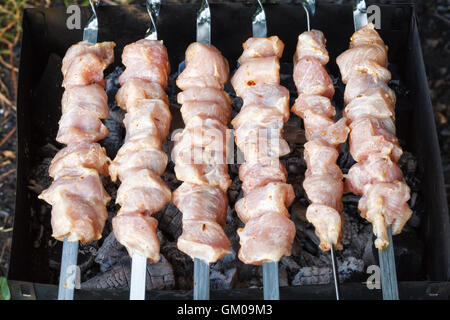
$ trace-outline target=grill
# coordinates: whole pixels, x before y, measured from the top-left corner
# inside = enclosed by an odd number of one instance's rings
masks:
[[[51,239],[50,208],[37,199],[36,188],[49,186],[50,180],[47,176],[48,154],[55,154],[54,146],[60,148],[54,140],[60,115],[61,83],[60,63],[66,49],[82,38],[82,30],[68,30],[66,26],[67,12],[62,8],[24,10],[18,103],[18,128],[19,150],[15,222],[9,276],[13,297],[23,298],[54,299],[56,295],[61,245]],[[391,84],[398,97],[396,108],[397,135],[417,168],[412,175],[405,174],[408,184],[415,183],[417,206],[412,205],[417,219],[412,228],[414,235],[413,240],[403,236],[394,237],[394,245],[398,244],[396,255],[405,257],[397,260],[400,299],[449,298],[450,292],[450,235],[450,228],[439,149],[418,35],[417,24],[413,5],[381,5],[381,27],[380,34],[389,48],[390,69],[393,75]],[[104,143],[111,158],[121,145],[124,132],[120,124],[121,116],[113,102],[114,93],[118,88],[114,81],[123,69],[120,57],[124,46],[143,37],[149,24],[147,12],[143,6],[105,6],[98,9],[100,25],[98,41],[116,41],[115,63],[105,71],[106,78],[110,79],[107,90],[112,113],[106,123],[112,133]],[[255,9],[254,4],[211,3],[212,42],[229,61],[231,70],[236,70],[236,62],[242,50],[241,44],[252,35],[251,18]],[[329,72],[336,81],[336,94],[333,101],[339,111],[343,108],[343,85],[338,79],[340,74],[335,62],[336,56],[348,48],[348,40],[354,29],[351,6],[318,4],[315,17],[311,21],[312,27],[323,31],[327,38],[327,48],[330,54]],[[278,35],[285,44],[281,70],[282,82],[291,92],[291,106],[296,95],[292,79],[292,59],[299,34],[305,30],[306,16],[301,4],[269,4],[265,6],[269,35]],[[196,37],[195,21],[198,5],[168,3],[164,2],[157,23],[158,34],[167,47],[173,71],[183,59],[185,50]],[[288,271],[288,285],[280,288],[281,299],[326,299],[335,297],[332,283],[293,286],[293,275]],[[262,299],[262,289],[249,287],[256,284],[241,278],[254,271],[243,272],[242,262],[237,268],[239,274],[237,284],[230,289],[211,290],[211,299]],[[363,282],[370,275],[365,273],[366,265],[360,273],[350,275],[342,286],[343,299],[381,299],[381,290],[369,290]],[[192,299],[192,290],[180,280],[187,276],[186,283],[191,283],[192,271],[180,275],[179,266],[172,265],[175,275],[175,290],[151,290],[146,296],[151,299]],[[102,241],[80,250],[79,261],[86,284],[100,272],[93,258],[99,259]],[[127,289],[93,289],[86,288],[76,291],[75,298],[127,299]],[[169,91],[173,118],[171,131],[182,127],[181,115],[175,99],[177,91],[173,73]],[[287,141],[294,147],[303,144],[295,134],[289,139],[289,132],[297,132],[302,123],[292,115],[286,127]],[[110,219],[118,211],[113,200],[108,208],[110,216],[103,235],[105,239],[111,231]],[[356,220],[355,198],[345,201],[347,211]],[[307,247],[311,240],[300,241],[300,249],[320,258],[320,254]],[[349,166],[348,152],[343,148],[340,159],[341,167]],[[284,163],[299,166],[294,154],[283,158]],[[89,8],[82,8],[82,26],[90,15]],[[233,117],[240,106],[239,99],[233,99]],[[236,176],[237,165],[230,165],[231,178]],[[337,255],[341,263],[347,258],[345,250]],[[161,229],[164,225],[166,210],[159,217]],[[110,183],[109,193],[115,197],[115,186]],[[303,205],[304,195],[300,195],[298,206]],[[168,167],[173,173],[173,161]],[[170,187],[178,186],[175,179]],[[362,252],[356,259],[363,260]],[[239,192],[239,185],[232,190]],[[408,170],[408,162],[402,169]],[[421,256],[413,260],[414,254]],[[110,262],[103,261],[102,267]]]

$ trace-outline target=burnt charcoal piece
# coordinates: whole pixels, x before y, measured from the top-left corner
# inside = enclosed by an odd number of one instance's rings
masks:
[[[178,238],[181,234],[182,230],[182,214],[171,201],[162,211],[155,216],[159,221],[159,229],[163,231],[166,235],[170,237],[170,240],[174,240]]]
[[[300,269],[300,270],[293,279],[291,284],[294,286],[305,285],[309,285],[326,284],[330,282],[331,276],[331,271],[329,267],[305,267]]]
[[[233,268],[231,269],[225,270],[223,273],[214,269],[211,269],[210,274],[210,283],[211,289],[217,289],[215,290],[226,289],[232,289],[234,286],[237,280],[237,268]]]
[[[124,128],[122,124],[114,120],[108,119],[102,121],[109,131],[108,135],[105,139],[101,141],[102,146],[104,146],[107,154],[110,159],[114,158],[120,148],[122,144],[124,133]]]
[[[128,255],[126,250],[116,239],[112,231],[104,240],[102,246],[98,249],[96,257],[95,262],[100,265],[100,270],[104,273],[111,269],[114,265],[118,263],[124,256]]]
[[[129,286],[131,278],[131,259],[129,256],[125,256],[117,265],[110,270],[86,281],[81,284],[81,288],[86,289],[90,288],[97,289],[129,289]],[[146,286],[146,290],[167,290],[172,289],[175,285],[174,275],[172,267],[165,257],[161,254],[161,260],[155,264],[147,264]]]

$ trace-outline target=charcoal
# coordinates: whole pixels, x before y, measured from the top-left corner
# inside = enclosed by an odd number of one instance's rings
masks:
[[[293,259],[294,258],[290,256],[288,257],[283,257],[279,263],[291,272],[295,272],[296,273],[299,271],[300,267],[297,262]]]
[[[358,259],[354,257],[347,257],[344,261],[338,260],[338,267],[340,279],[342,281],[348,281],[352,280],[354,281],[359,278],[365,274],[364,264],[364,260]]]
[[[280,268],[278,269],[279,287],[284,287],[289,286],[288,274],[287,270],[283,268]]]
[[[373,265],[377,265],[378,263],[378,251],[374,245],[370,240],[369,242],[367,242],[365,247],[364,250],[362,258],[366,267]]]
[[[122,259],[122,257],[128,255],[128,254],[124,246],[121,245],[116,239],[112,231],[104,240],[102,245],[97,252],[95,260],[100,266],[100,270],[104,273],[108,271]]]
[[[218,271],[214,269],[211,269],[210,274],[210,285],[211,289],[218,289],[216,290],[225,289],[232,289],[237,279],[237,268],[232,268],[224,271],[223,273]]]
[[[161,251],[167,259],[174,269],[174,273],[176,277],[176,283],[178,288],[182,290],[188,290],[192,289],[192,283],[193,269],[194,265],[192,259],[188,256],[182,252],[177,249],[176,242],[170,242],[168,241],[165,246],[161,247]]]
[[[173,203],[169,203],[165,208],[166,209],[161,211],[160,215],[158,215],[159,219],[159,227],[163,232],[172,237],[172,239],[177,239],[181,235],[182,229],[182,214]]]
[[[306,142],[305,131],[302,126],[301,123],[301,118],[297,117],[298,116],[294,116],[289,119],[285,125],[284,130],[284,137],[288,142],[304,144]]]
[[[108,136],[102,141],[102,145],[106,148],[106,152],[109,158],[113,159],[122,145],[123,139],[125,132],[124,128],[118,121],[107,119],[103,121],[109,132]]]
[[[305,267],[300,269],[291,283],[292,286],[309,285],[326,284],[330,282],[331,276],[331,270],[326,267],[321,268],[315,267]]]
[[[295,202],[292,206],[291,208],[291,212],[293,216],[302,221],[307,222],[306,215],[306,209],[308,208],[299,202]]]

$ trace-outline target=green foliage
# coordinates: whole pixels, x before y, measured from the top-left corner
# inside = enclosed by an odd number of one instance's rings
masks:
[[[0,300],[10,300],[11,298],[10,291],[8,286],[7,281],[5,277],[0,277]]]

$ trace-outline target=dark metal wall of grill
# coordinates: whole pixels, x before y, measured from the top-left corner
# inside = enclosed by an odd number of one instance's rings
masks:
[[[39,207],[35,194],[27,188],[31,167],[35,165],[36,153],[45,143],[44,137],[55,137],[60,116],[60,101],[62,93],[60,74],[44,74],[44,70],[52,54],[63,56],[68,47],[82,38],[82,30],[68,30],[66,26],[67,15],[64,7],[48,9],[25,9],[23,21],[23,37],[19,81],[18,112],[18,129],[19,151],[16,211],[9,279],[41,283],[49,283],[45,275],[37,271],[48,253],[41,249],[34,249],[30,234],[32,216]],[[423,170],[423,194],[426,204],[426,218],[422,223],[421,236],[426,246],[426,275],[429,281],[448,281],[450,277],[450,230],[439,148],[420,46],[414,8],[410,5],[381,5],[381,35],[389,47],[389,61],[397,66],[402,81],[410,92],[408,101],[397,108],[397,125],[399,138],[405,141],[408,148],[418,157],[420,166]],[[242,50],[241,44],[251,35],[251,16],[254,10],[254,5],[238,4],[211,4],[213,27],[212,42],[234,66]],[[128,6],[102,7],[98,10],[100,24],[99,41],[116,41],[115,63],[109,70],[120,64],[120,56],[124,45],[142,38],[148,25],[148,17],[144,7]],[[158,32],[168,49],[173,69],[183,60],[186,47],[195,40],[195,21],[198,5],[186,4],[163,4],[158,23]],[[327,45],[330,55],[330,70],[335,76],[339,74],[335,61],[336,56],[348,48],[349,39],[353,31],[352,9],[348,6],[319,5],[311,27],[323,30],[327,38]],[[298,35],[305,30],[305,13],[300,5],[270,5],[266,6],[269,35],[278,35],[286,45],[282,61],[291,62],[294,53]],[[418,297],[428,290],[426,286],[407,282],[407,286],[400,284],[400,292],[405,298],[416,289]],[[281,294],[291,298],[304,297],[311,289],[298,287],[282,289]],[[364,290],[359,297],[374,297],[372,293]],[[89,15],[87,8],[82,9],[84,23]],[[237,289],[235,298],[245,291]],[[46,94],[36,94],[44,89]],[[319,293],[324,288],[313,291]],[[250,291],[244,297],[249,297]]]

